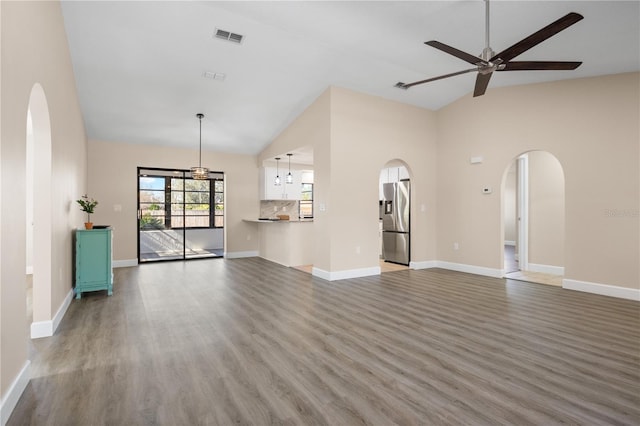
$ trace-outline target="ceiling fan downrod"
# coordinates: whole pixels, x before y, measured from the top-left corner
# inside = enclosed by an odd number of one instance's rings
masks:
[[[489,0],[485,0],[485,48],[480,56],[483,60],[488,61],[495,56],[495,52],[491,49],[490,44],[490,7]]]

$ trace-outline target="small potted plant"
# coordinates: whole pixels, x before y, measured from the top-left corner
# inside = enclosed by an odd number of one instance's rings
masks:
[[[93,229],[93,224],[90,219],[90,215],[94,213],[95,208],[98,204],[98,202],[92,198],[90,200],[86,194],[79,199],[75,201],[81,206],[81,210],[87,213],[87,221],[85,224],[85,229],[90,230],[88,229]]]

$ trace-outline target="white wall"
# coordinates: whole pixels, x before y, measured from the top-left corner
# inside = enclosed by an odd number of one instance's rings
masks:
[[[635,289],[639,288],[640,229],[639,225],[640,185],[639,146],[640,134],[640,73],[623,74],[523,86],[490,89],[484,96],[476,98],[467,96],[438,111],[438,163],[439,167],[438,218],[438,259],[499,270],[502,259],[501,237],[503,233],[499,198],[496,192],[486,196],[480,192],[483,186],[499,187],[504,171],[514,158],[527,151],[542,150],[553,154],[562,164],[565,181],[565,279]],[[483,154],[484,163],[470,166],[468,158]],[[460,242],[459,251],[452,250],[453,242]]]
[[[370,272],[379,267],[379,224],[378,207],[380,170],[391,161],[401,161],[406,164],[412,181],[412,224],[411,261],[416,262],[427,262],[435,259],[436,247],[436,131],[435,114],[427,110],[335,87],[331,87],[266,149],[259,155],[259,160],[271,157],[314,135],[314,184],[315,212],[314,229],[316,249],[313,262],[314,266],[330,274],[352,271]]]
[[[198,158],[198,150],[90,140],[88,158],[91,172],[89,176],[89,194],[100,202],[93,217],[95,223],[108,224],[114,228],[113,239],[114,261],[133,262],[137,259],[137,167],[151,167],[173,169],[189,169]],[[257,218],[259,213],[258,178],[258,168],[255,156],[219,153],[202,150],[202,165],[213,171],[225,172],[225,251],[232,256],[257,253],[259,245],[258,236],[256,228],[243,221],[244,218]]]
[[[26,162],[26,125],[28,105],[32,89],[37,82],[41,85],[47,102],[51,126],[51,176],[47,182],[36,182],[36,185],[49,185],[51,247],[44,247],[51,253],[50,280],[46,303],[49,323],[62,307],[72,288],[72,229],[82,223],[81,213],[72,208],[73,201],[86,190],[86,137],[78,103],[73,72],[59,2],[0,2],[0,29],[2,45],[0,56],[2,82],[0,124],[0,300],[2,347],[0,351],[0,392],[3,402],[2,412],[3,422],[10,412],[12,398],[21,391],[20,387],[28,376],[25,274],[26,266],[26,216],[22,207],[26,205],[25,190]]]

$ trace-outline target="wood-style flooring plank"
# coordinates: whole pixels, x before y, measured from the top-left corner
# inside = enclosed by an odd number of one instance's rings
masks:
[[[441,270],[402,270],[370,277],[330,282],[257,258],[147,264],[115,270],[114,296],[106,297],[104,292],[90,293],[72,303],[55,336],[31,341],[32,378],[7,425],[429,425],[640,424],[640,303],[577,292],[554,287]]]

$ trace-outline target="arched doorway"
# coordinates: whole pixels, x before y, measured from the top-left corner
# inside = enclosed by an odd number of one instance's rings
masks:
[[[32,273],[32,301],[31,338],[52,336],[51,287],[52,278],[51,273],[52,209],[51,190],[52,148],[50,119],[48,105],[44,91],[41,85],[37,83],[33,86],[30,96],[26,121],[27,125],[25,177],[26,187],[26,214],[27,218],[26,245],[27,274]]]
[[[548,151],[528,151],[514,159],[504,171],[502,183],[502,236],[504,243],[503,269],[504,277],[561,286],[564,273],[564,250],[565,184],[563,168],[557,158]]]
[[[410,171],[407,165],[401,160],[393,160],[386,163],[379,173],[379,248],[381,273],[390,272],[408,268],[411,260],[411,186]]]

